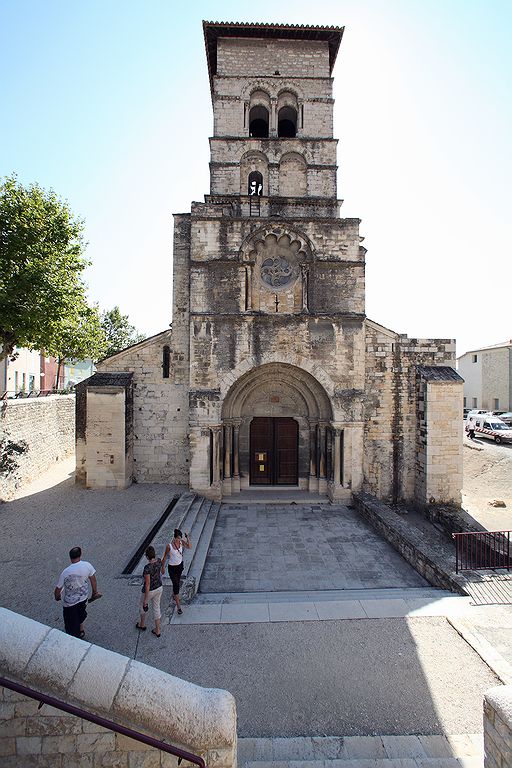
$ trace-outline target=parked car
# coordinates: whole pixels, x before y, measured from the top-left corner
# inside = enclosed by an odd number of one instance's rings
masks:
[[[509,425],[512,425],[512,412],[506,412],[501,414],[500,419],[505,423]]]
[[[512,443],[512,427],[504,422],[500,418],[487,413],[486,415],[477,417],[476,419],[475,434],[482,438],[492,439],[498,444],[503,442]],[[466,432],[470,429],[466,424]]]
[[[477,418],[481,416],[492,416],[492,412],[487,409],[472,409],[470,410],[469,410],[466,417],[467,419],[472,418],[476,419]]]

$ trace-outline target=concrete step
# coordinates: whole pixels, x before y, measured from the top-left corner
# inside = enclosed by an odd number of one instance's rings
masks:
[[[276,603],[350,601],[377,600],[418,600],[427,603],[447,598],[458,600],[458,596],[449,591],[431,587],[410,588],[354,589],[308,591],[262,592],[198,593],[195,605],[249,603]]]
[[[324,768],[447,768],[458,766],[469,768],[483,768],[483,734],[463,734],[459,735],[408,735],[404,736],[390,735],[325,737],[271,738],[266,739],[241,738],[238,742],[238,763],[241,768],[307,768]]]
[[[208,501],[204,506],[207,513],[203,520],[200,535],[193,539],[193,549],[187,573],[180,591],[182,596],[183,601],[188,602],[195,596],[199,588],[201,576],[203,571],[220,508],[220,503]]]
[[[174,529],[179,526],[186,517],[193,503],[196,498],[196,494],[187,492],[181,494],[171,513],[165,522],[157,532],[151,542],[155,548],[157,557],[161,557],[167,544],[172,538]],[[143,569],[147,561],[143,553],[139,562],[132,572],[132,576],[142,576]]]
[[[183,578],[187,577],[199,546],[205,525],[213,503],[211,500],[198,496],[188,516],[186,521],[184,521],[182,530],[189,531],[191,542],[191,549],[184,548],[183,558],[184,564]]]

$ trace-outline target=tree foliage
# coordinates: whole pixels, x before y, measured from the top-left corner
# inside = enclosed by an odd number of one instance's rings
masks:
[[[129,323],[129,319],[127,315],[122,315],[118,306],[115,306],[112,310],[102,312],[101,323],[106,339],[106,351],[105,356],[110,356],[144,339],[144,335],[139,333],[134,326]]]
[[[88,263],[84,257],[83,222],[74,217],[67,204],[59,199],[52,190],[46,191],[36,184],[24,187],[13,174],[0,184],[0,360],[12,354],[15,346],[44,350],[46,354],[62,358],[98,358],[103,354],[104,344],[97,309],[88,306],[82,274]]]

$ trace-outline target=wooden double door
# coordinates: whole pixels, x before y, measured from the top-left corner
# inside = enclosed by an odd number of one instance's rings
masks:
[[[250,422],[250,485],[298,485],[298,423],[293,418],[277,417],[256,417]]]

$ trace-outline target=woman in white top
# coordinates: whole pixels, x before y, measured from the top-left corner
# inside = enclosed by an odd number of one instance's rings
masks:
[[[182,614],[182,610],[179,597],[180,581],[183,569],[183,547],[190,548],[190,538],[188,533],[182,534],[181,530],[175,528],[173,539],[166,546],[162,559],[162,565],[161,569],[162,575],[165,571],[165,561],[169,557],[168,573],[172,582],[173,590],[173,595],[176,605],[178,614]]]

